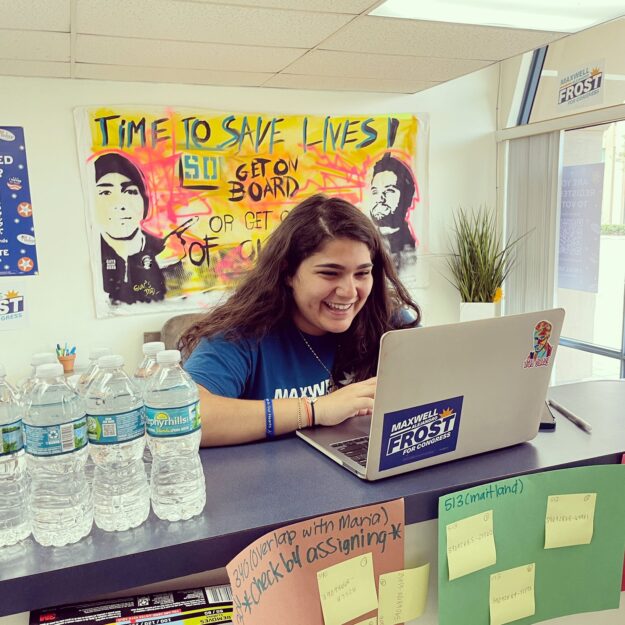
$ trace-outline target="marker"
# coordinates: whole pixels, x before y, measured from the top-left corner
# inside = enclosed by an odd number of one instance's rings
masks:
[[[553,400],[548,398],[548,404],[560,413],[566,418],[578,427],[584,431],[589,434],[592,432],[592,426],[586,421],[580,417],[576,415]]]

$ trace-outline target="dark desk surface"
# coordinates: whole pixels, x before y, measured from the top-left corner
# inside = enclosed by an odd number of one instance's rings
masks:
[[[362,481],[296,438],[227,448],[206,449],[201,452],[206,480],[207,504],[203,515],[190,521],[170,524],[156,519],[153,513],[141,528],[118,534],[105,533],[95,527],[89,537],[74,545],[61,548],[42,548],[31,538],[14,547],[0,549],[0,616],[89,598],[137,586],[221,567],[257,537],[274,528],[314,516],[401,497],[405,498],[406,524],[436,518],[438,497],[449,492],[515,475],[566,467],[619,462],[625,447],[625,381],[576,383],[551,389],[550,395],[593,424],[592,435],[587,434],[563,418],[558,418],[556,432],[540,432],[532,442],[372,483]]]

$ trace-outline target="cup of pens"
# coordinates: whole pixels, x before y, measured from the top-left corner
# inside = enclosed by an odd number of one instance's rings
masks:
[[[76,357],[76,347],[74,346],[70,348],[66,342],[64,347],[61,347],[58,343],[56,350],[57,359],[63,367],[64,373],[72,373],[74,369],[74,365]]]

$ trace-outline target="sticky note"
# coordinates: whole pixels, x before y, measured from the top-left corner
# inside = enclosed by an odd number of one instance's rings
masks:
[[[361,621],[355,625],[378,625],[378,621],[376,617],[373,617],[366,620],[362,621]]]
[[[535,570],[535,564],[532,563],[518,567],[495,573],[490,576],[490,591],[489,595],[490,615],[490,625],[502,625],[535,614],[535,594],[534,590]]]
[[[496,563],[496,553],[493,528],[493,511],[489,510],[467,518],[457,521],[446,526],[447,542],[447,556],[449,571],[449,579],[452,580],[492,565]]]
[[[564,547],[590,544],[593,534],[596,493],[553,495],[548,497],[545,525],[545,549]]]
[[[375,585],[372,554],[367,553],[342,562],[317,572],[317,579],[324,621],[325,625],[340,625],[378,608],[378,603]]]
[[[425,609],[428,591],[429,563],[421,567],[393,572],[380,575],[379,582],[379,600],[378,619],[379,625],[393,625],[414,619],[422,615]]]

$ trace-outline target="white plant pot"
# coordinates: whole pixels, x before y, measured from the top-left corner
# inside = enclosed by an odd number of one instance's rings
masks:
[[[460,302],[460,322],[471,321],[490,318],[500,316],[500,303]]]

